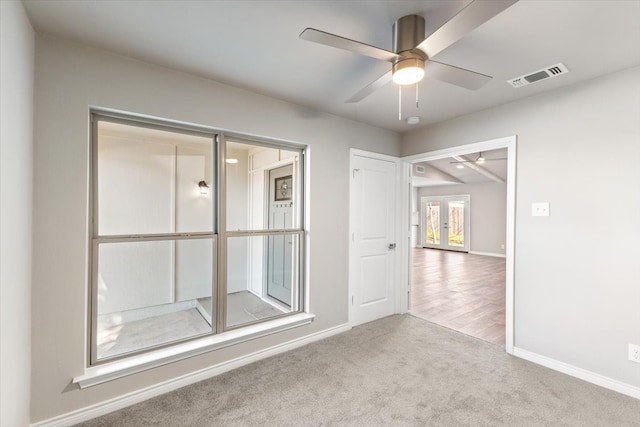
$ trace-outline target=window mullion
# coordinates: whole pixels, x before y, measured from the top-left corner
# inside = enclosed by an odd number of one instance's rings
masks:
[[[221,238],[218,243],[217,264],[217,285],[213,290],[216,297],[215,303],[216,323],[216,333],[221,333],[224,331],[227,312],[227,255],[226,216],[226,142],[224,134],[221,133],[217,135],[217,148],[216,146],[217,158],[218,183],[217,190],[218,199],[217,210],[217,220],[218,232]]]

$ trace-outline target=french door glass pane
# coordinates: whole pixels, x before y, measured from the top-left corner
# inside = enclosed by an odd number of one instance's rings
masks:
[[[214,242],[210,237],[201,239],[139,241],[133,242],[111,242],[98,244],[97,295],[97,314],[96,359],[100,360],[205,334],[212,333],[212,318],[213,258]]]
[[[426,242],[429,244],[440,244],[440,202],[427,202],[426,216],[425,220],[426,226]]]
[[[464,230],[465,226],[464,221],[465,217],[464,212],[464,201],[449,201],[448,204],[449,213],[448,232],[448,246],[464,247]]]
[[[299,310],[299,252],[300,234],[278,234],[276,235],[242,236],[228,237],[227,242],[227,309],[226,326],[231,327],[266,319]]]

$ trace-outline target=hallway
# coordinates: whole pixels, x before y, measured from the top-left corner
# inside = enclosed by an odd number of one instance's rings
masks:
[[[412,271],[411,288],[410,313],[415,316],[504,347],[505,343],[505,259],[457,252],[431,249],[413,248],[411,255],[411,265]]]

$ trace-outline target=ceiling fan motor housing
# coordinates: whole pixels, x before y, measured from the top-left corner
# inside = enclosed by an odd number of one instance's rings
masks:
[[[423,17],[418,15],[408,15],[400,18],[393,24],[393,51],[399,54],[413,50],[425,39],[425,21]]]
[[[399,72],[419,69],[423,71],[427,57],[421,50],[415,48],[424,40],[425,30],[425,21],[423,17],[418,15],[407,15],[397,20],[393,25],[393,51],[401,56],[393,61],[392,72],[394,76]],[[412,81],[421,80],[423,73]],[[397,81],[395,82],[399,84],[407,84]]]

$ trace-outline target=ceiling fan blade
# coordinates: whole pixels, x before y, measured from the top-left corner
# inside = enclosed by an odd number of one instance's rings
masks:
[[[302,39],[341,49],[351,51],[351,52],[387,61],[392,61],[399,57],[399,55],[389,51],[373,46],[353,40],[312,28],[307,28],[298,36]]]
[[[446,64],[430,60],[425,65],[425,77],[434,79],[472,90],[477,90],[492,80],[492,77],[472,71]]]
[[[359,91],[346,101],[346,103],[356,103],[360,101],[368,96],[378,89],[389,83],[392,79],[392,73],[393,72],[389,71]]]
[[[474,0],[452,18],[444,24],[418,45],[418,48],[427,54],[428,58],[433,57],[443,50],[457,41],[473,30],[492,18],[518,1],[519,0]]]

